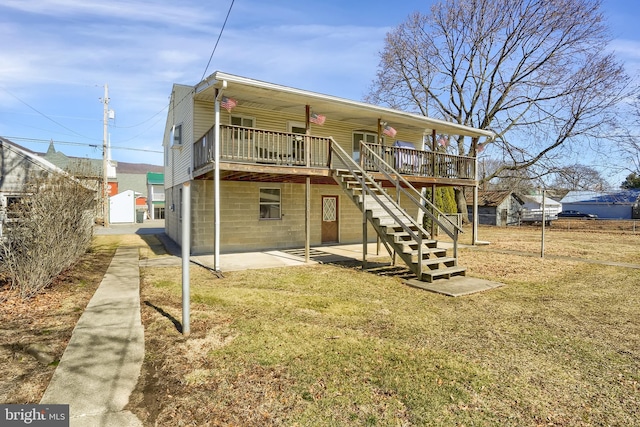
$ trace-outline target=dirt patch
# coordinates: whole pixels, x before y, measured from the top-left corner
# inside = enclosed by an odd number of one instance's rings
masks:
[[[2,326],[0,333],[0,390],[0,402],[22,404],[39,402],[68,343],[75,325],[103,277],[115,252],[115,246],[101,246],[84,255],[74,267],[63,273],[47,289],[28,300],[20,299],[16,293],[10,291],[6,283],[0,283],[0,322]]]

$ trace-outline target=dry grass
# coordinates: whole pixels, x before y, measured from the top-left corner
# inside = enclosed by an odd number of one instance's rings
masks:
[[[539,228],[524,227],[516,229],[481,228],[479,238],[493,243],[482,249],[461,249],[461,261],[474,275],[500,281],[507,285],[490,292],[454,299],[404,286],[398,278],[377,276],[355,269],[328,265],[234,272],[219,280],[203,269],[192,266],[192,336],[186,340],[180,333],[180,268],[143,269],[142,294],[147,356],[142,376],[130,406],[147,425],[261,425],[472,425],[557,426],[634,425],[640,417],[640,329],[638,325],[640,270],[574,261],[556,257],[567,255],[640,264],[638,235],[549,231],[545,260],[532,255],[539,251]]]
[[[102,236],[95,238],[89,252],[73,267],[59,276],[49,288],[27,300],[22,300],[16,292],[12,292],[0,282],[0,360],[0,403],[35,403],[39,402],[62,355],[77,321],[100,283],[118,246],[123,245],[140,247],[143,255],[151,257],[161,255],[165,248],[158,248],[159,240],[152,236],[119,236]]]
[[[640,328],[638,324],[640,270],[564,259],[565,254],[593,260],[613,260],[639,264],[637,234],[548,231],[546,259],[539,258],[540,228],[480,228],[479,239],[493,242],[485,248],[461,248],[461,263],[474,275],[504,282],[506,286],[484,293],[454,299],[407,287],[396,277],[385,277],[342,266],[326,265],[234,272],[219,280],[205,270],[192,265],[191,338],[181,336],[180,268],[147,268],[142,271],[142,314],[145,327],[146,352],[142,375],[129,405],[147,425],[169,426],[360,425],[463,425],[564,426],[635,425],[640,417]],[[26,304],[9,297],[0,306],[0,359],[2,363],[0,399],[3,403],[38,403],[76,322],[106,270],[117,244],[137,245],[143,258],[162,256],[164,251],[153,236],[102,236],[95,239],[93,251],[48,291]]]

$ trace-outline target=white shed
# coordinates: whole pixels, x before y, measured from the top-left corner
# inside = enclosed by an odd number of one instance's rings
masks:
[[[114,196],[110,197],[109,212],[110,223],[114,224],[117,223],[136,223],[136,205],[135,207],[136,193],[132,190],[127,190]]]
[[[542,220],[542,207],[543,199],[542,195],[524,195],[519,197],[524,203],[522,207],[522,218],[523,222],[529,220]],[[562,211],[562,204],[548,197],[544,197],[545,217],[548,220],[556,220],[558,213]]]

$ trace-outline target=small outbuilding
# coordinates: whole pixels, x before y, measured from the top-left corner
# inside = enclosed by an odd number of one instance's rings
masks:
[[[127,190],[109,198],[109,213],[110,223],[114,224],[121,223],[136,223],[136,193],[132,190]]]
[[[478,224],[501,226],[518,223],[519,217],[519,212],[521,211],[524,202],[513,192],[506,190],[501,190],[497,191],[478,191]],[[468,194],[467,199],[469,215],[472,215],[472,202],[473,204],[472,194]]]
[[[563,204],[549,197],[540,195],[521,195],[519,196],[523,203],[521,217],[521,222],[537,222],[541,221],[542,217],[543,203],[544,205],[544,217],[546,221],[550,223],[551,220],[555,220],[558,218],[558,214],[563,210]]]

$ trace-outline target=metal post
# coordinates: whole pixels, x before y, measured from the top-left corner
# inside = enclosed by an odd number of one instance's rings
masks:
[[[189,272],[190,260],[191,209],[190,182],[183,183],[182,206],[182,245],[181,249],[182,259],[182,333],[187,337],[190,333],[190,276]]]
[[[215,120],[214,125],[214,212],[214,269],[216,272],[220,271],[220,235],[221,231],[220,208],[220,151],[221,147],[220,136],[220,104],[223,92],[227,87],[227,81],[222,81],[222,86],[217,93],[214,105]]]
[[[546,214],[545,209],[546,211],[545,200],[545,194],[546,190],[542,190],[542,221],[541,234],[542,232],[541,241],[541,258],[544,258],[545,242],[545,230],[546,218]]]
[[[474,158],[475,180],[475,184],[473,188],[473,196],[472,219],[472,240],[471,244],[476,245],[478,241],[479,212],[478,205],[479,196],[478,193],[478,185],[477,162],[477,153]]]
[[[108,91],[108,84],[105,84],[104,88],[103,109],[103,176],[102,197],[103,207],[102,205],[103,217],[103,226],[108,228],[109,224],[108,185],[108,153],[107,149],[108,129],[108,106],[109,102]]]
[[[305,184],[305,262],[308,263],[310,262],[310,244],[311,222],[310,214],[311,206],[311,188],[310,177],[306,177]]]
[[[363,249],[362,247],[363,254],[362,269],[366,271],[367,265],[367,245],[368,241],[367,230],[366,204],[365,185],[362,185],[362,209],[363,217],[362,215],[363,235]]]

